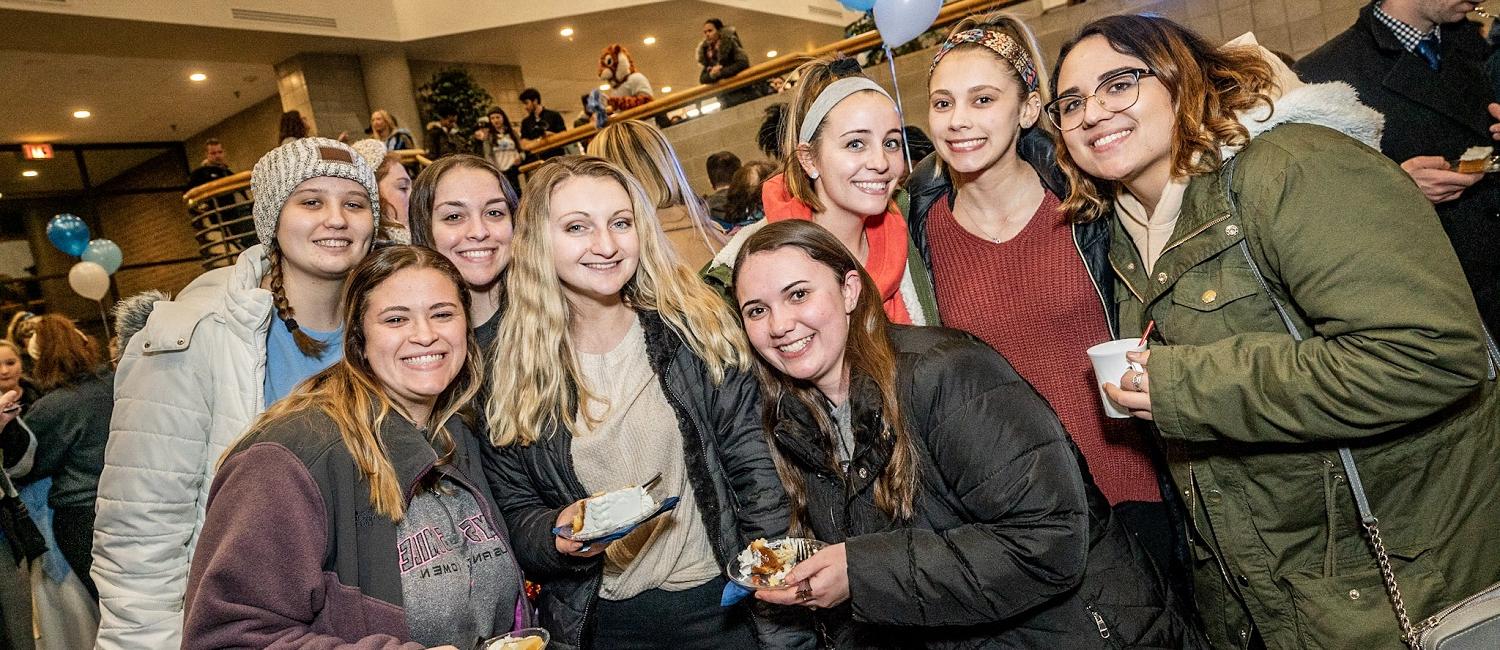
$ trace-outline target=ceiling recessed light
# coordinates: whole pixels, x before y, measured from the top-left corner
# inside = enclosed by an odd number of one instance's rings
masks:
[[[77,110],[72,113],[73,117],[78,119],[82,119],[91,117],[91,112],[87,110]]]
[[[643,39],[643,43],[646,45],[652,45],[656,43],[657,39],[653,36],[648,36]]]
[[[565,27],[559,31],[561,36],[566,37],[571,37],[574,33],[574,29],[570,27]]]
[[[768,57],[766,58],[773,58],[777,56],[779,51],[773,50],[767,52],[766,56]]]
[[[609,90],[610,88],[609,84],[602,84],[599,86],[599,90],[604,91]]]
[[[207,78],[206,74],[199,72],[201,73],[194,73],[189,76],[190,81],[198,82],[205,81]]]
[[[664,86],[661,88],[661,92],[665,94],[668,93],[672,92],[672,88],[669,86]]]
[[[25,170],[20,174],[24,177],[30,178],[38,176],[40,174],[35,170]]]

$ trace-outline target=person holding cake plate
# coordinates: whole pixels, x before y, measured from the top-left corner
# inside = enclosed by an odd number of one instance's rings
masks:
[[[508,305],[495,348],[508,353],[494,360],[492,392],[487,412],[492,440],[501,450],[485,469],[512,533],[517,555],[529,578],[541,584],[540,620],[551,634],[551,648],[811,648],[812,635],[751,614],[749,606],[721,607],[726,567],[750,539],[784,537],[789,516],[785,496],[759,424],[759,399],[748,345],[724,302],[675,257],[641,185],[620,168],[600,158],[571,156],[552,160],[531,175],[517,218],[507,285]],[[673,510],[645,521],[611,543],[607,534],[643,518],[668,497],[681,499]]]
[[[837,648],[1205,648],[1136,541],[1110,513],[1108,502],[1089,477],[1083,458],[1046,401],[995,351],[970,333],[935,327],[892,326],[872,278],[832,233],[813,222],[790,220],[767,225],[747,238],[736,259],[732,284],[749,342],[759,356],[765,426],[792,505],[792,534],[829,544],[769,583],[789,586],[756,591],[757,598],[777,604],[815,608],[827,646]],[[767,556],[759,541],[750,549]]]

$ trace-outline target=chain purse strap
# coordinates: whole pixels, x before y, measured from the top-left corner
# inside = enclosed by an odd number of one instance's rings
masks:
[[[1356,504],[1362,526],[1376,558],[1386,591],[1393,607],[1404,643],[1412,650],[1422,650],[1417,629],[1411,622],[1378,526],[1378,520],[1372,513],[1351,449],[1347,446],[1339,448],[1338,452]],[[1273,292],[1250,251],[1247,237],[1239,242],[1239,247],[1260,288],[1269,298],[1292,338],[1298,342],[1305,340],[1280,298]],[[1222,176],[1223,190],[1232,212],[1238,210],[1230,189],[1235,159],[1230,160]],[[1485,336],[1489,360],[1490,379],[1496,377],[1496,366],[1500,359],[1493,341],[1486,330]]]

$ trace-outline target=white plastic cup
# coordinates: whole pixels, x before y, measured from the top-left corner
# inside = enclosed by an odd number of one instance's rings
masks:
[[[1108,417],[1122,419],[1132,417],[1128,411],[1110,399],[1105,392],[1104,387],[1107,382],[1118,385],[1126,371],[1133,370],[1139,372],[1143,370],[1138,364],[1127,361],[1126,352],[1141,352],[1148,348],[1137,337],[1110,341],[1093,346],[1086,351],[1092,363],[1101,400]]]

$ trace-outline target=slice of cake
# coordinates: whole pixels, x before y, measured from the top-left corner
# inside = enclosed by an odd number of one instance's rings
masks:
[[[1494,150],[1493,146],[1477,146],[1468,148],[1457,162],[1452,165],[1454,171],[1462,173],[1483,173],[1487,171]]]
[[[656,510],[658,506],[654,499],[648,494],[645,488],[638,486],[610,492],[586,500],[581,507],[580,516],[573,519],[573,533],[575,537],[589,537],[608,532],[628,523],[638,520]]]

